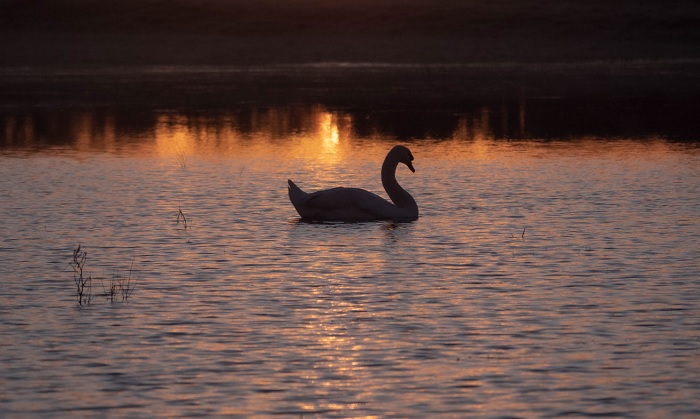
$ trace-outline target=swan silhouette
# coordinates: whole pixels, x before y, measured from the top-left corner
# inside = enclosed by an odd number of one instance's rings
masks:
[[[411,162],[415,159],[410,150],[406,146],[398,145],[390,150],[383,163],[381,171],[381,178],[383,186],[393,203],[389,202],[377,195],[363,189],[340,187],[309,193],[305,192],[295,185],[292,180],[288,180],[289,187],[288,191],[291,202],[303,220],[314,221],[351,221],[392,220],[400,222],[409,222],[418,219],[418,207],[413,197],[397,183],[395,174],[398,163],[404,163],[412,172],[416,172]]]

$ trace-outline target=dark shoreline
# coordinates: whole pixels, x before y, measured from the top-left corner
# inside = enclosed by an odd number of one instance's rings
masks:
[[[628,97],[663,96],[683,98],[700,95],[700,60],[681,60],[645,61],[600,61],[581,63],[482,63],[463,65],[364,63],[324,63],[292,65],[245,66],[44,67],[40,68],[24,67],[0,69],[0,87],[3,91],[0,101],[1,108],[62,107],[110,107],[190,109],[224,109],[244,104],[317,103],[334,107],[370,106],[374,103],[409,105],[413,103],[420,107],[441,106],[456,102],[481,101],[489,98],[525,94],[530,97],[570,97],[593,96]]]
[[[700,4],[692,0],[661,2],[654,0],[583,1],[575,0],[518,0],[483,2],[469,2],[458,0],[337,0],[123,0],[119,2],[104,2],[93,0],[0,0],[0,67],[85,66],[154,66],[258,65],[330,62],[442,63],[569,62],[689,59],[700,59]]]

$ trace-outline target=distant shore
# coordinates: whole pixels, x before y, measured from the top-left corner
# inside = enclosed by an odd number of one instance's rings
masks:
[[[669,5],[650,0],[609,2],[545,1],[478,2],[411,0],[396,3],[388,0],[344,2],[323,2],[319,0],[230,0],[183,0],[171,2],[156,0],[101,2],[86,0],[43,0],[32,2],[0,0],[0,67],[31,67],[54,66],[79,67],[164,65],[258,65],[329,62],[424,63],[531,62],[579,62],[601,60],[659,60],[700,58],[700,7],[697,2],[682,0]]]

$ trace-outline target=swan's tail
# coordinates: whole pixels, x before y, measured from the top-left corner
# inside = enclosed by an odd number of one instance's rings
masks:
[[[293,181],[288,179],[288,192],[290,200],[295,207],[299,204],[304,201],[308,194],[299,188]]]

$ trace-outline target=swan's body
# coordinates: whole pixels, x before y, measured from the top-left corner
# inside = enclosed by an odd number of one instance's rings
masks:
[[[385,190],[393,202],[389,202],[377,195],[362,189],[339,187],[307,194],[288,179],[290,200],[303,220],[318,221],[363,221],[378,220],[413,221],[418,218],[418,208],[414,198],[397,183],[395,174],[398,163],[405,163],[411,171],[416,172],[412,165],[413,156],[408,148],[400,145],[394,147],[387,155],[381,168],[381,179]]]

